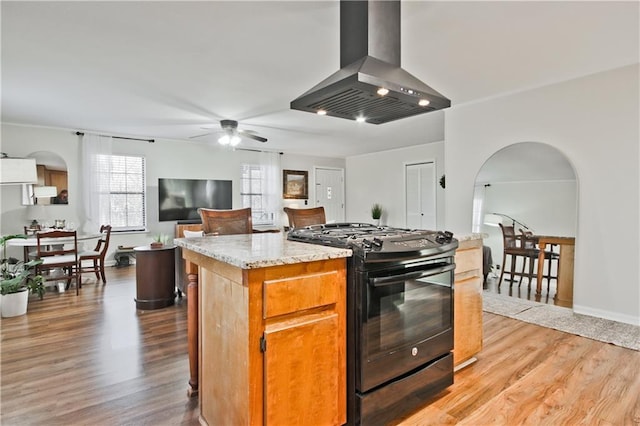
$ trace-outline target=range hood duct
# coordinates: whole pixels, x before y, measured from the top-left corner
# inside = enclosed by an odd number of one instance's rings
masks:
[[[400,1],[358,1],[340,0],[340,69],[289,104],[292,109],[316,113],[321,110],[330,116],[354,120],[362,117],[367,123],[380,124],[449,107],[451,101],[400,67]],[[383,97],[377,93],[381,87],[390,91]],[[426,106],[421,106],[417,103],[425,98],[430,103]]]

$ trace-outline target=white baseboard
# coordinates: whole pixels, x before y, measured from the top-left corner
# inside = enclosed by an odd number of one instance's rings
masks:
[[[578,314],[586,315],[610,320],[633,325],[640,326],[640,317],[636,317],[632,316],[604,310],[596,309],[589,307],[573,304],[573,311]]]
[[[105,267],[116,267],[116,261],[114,260],[108,260],[110,261],[105,261]],[[130,258],[129,261],[129,266],[131,265],[135,265],[135,258]]]

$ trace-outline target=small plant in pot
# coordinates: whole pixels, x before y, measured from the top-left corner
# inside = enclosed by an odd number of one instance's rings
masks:
[[[6,242],[15,238],[26,238],[26,236],[21,234],[0,237],[0,242],[2,245],[2,258],[0,268],[0,292],[2,313],[2,317],[6,317],[22,315],[26,313],[29,292],[36,294],[42,299],[45,293],[45,289],[42,276],[34,274],[33,270],[43,260],[33,260],[26,263],[13,258],[7,258],[6,251]]]
[[[151,248],[162,248],[168,241],[168,236],[163,234],[157,234],[154,238],[154,240],[150,245]]]
[[[381,205],[377,203],[376,203],[372,205],[371,209],[371,213],[372,217],[376,222],[377,225],[380,225],[380,221],[382,213],[383,210]]]

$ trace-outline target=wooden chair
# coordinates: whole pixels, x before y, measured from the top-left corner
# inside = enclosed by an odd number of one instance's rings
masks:
[[[24,261],[27,262],[30,260],[35,258],[37,254],[35,247],[31,247],[25,246],[23,249],[23,253]],[[34,236],[37,232],[41,231],[41,227],[39,224],[37,225],[24,226],[24,234],[28,237]]]
[[[178,258],[182,260],[179,261],[177,266],[178,270],[178,279],[176,284],[178,297],[182,298],[186,291],[188,283],[187,269],[186,266],[189,261],[182,259],[182,248],[177,246],[178,254]],[[200,237],[204,236],[202,224],[176,224],[176,230],[175,228],[176,238],[187,238]]]
[[[105,269],[104,271],[105,258],[109,244],[112,225],[101,225],[100,230],[101,236],[94,250],[90,251],[81,252],[79,256],[79,264],[80,268],[79,271],[80,287],[81,285],[82,273],[92,272],[95,273],[97,281],[98,280],[102,279],[103,285],[106,284]],[[93,264],[90,266],[83,266],[83,262],[87,262],[89,261]]]
[[[520,233],[524,249],[534,250],[537,256],[533,259],[529,257],[525,258],[525,263],[523,266],[523,270],[525,269],[527,261],[529,264],[529,273],[526,275],[531,283],[531,276],[537,277],[537,273],[532,272],[537,270],[535,263],[537,262],[540,251],[537,239],[531,231],[525,231],[520,228]],[[547,273],[542,278],[547,278],[547,293],[549,292],[550,282],[551,279],[555,279],[557,283],[557,276],[552,276],[551,271],[552,262],[554,259],[557,263],[559,258],[559,254],[552,251],[554,250],[544,251],[544,256],[547,266]]]
[[[289,225],[290,228],[300,228],[312,225],[321,224],[326,224],[326,219],[324,207],[320,207],[304,209],[296,209],[285,207],[284,210],[288,217]]]
[[[76,283],[76,295],[79,294],[80,281],[79,274],[79,264],[77,236],[76,231],[53,230],[55,231],[41,232],[36,233],[37,243],[37,258],[44,262],[36,266],[36,273],[43,276],[43,281],[57,281],[64,279],[67,281],[66,288],[70,287],[71,281],[75,279]],[[58,243],[49,239],[65,238],[64,244]],[[65,273],[63,276],[55,271],[61,271]]]
[[[247,208],[234,210],[217,210],[213,209],[199,208],[197,212],[201,215],[203,230],[206,235],[220,235],[243,234],[248,234],[252,233],[252,223],[251,208]]]
[[[514,226],[505,226],[499,223],[503,236],[503,250],[502,269],[497,286],[501,285],[506,269],[506,260],[508,255],[510,259],[510,270],[506,272],[509,276],[510,288],[518,275],[520,278],[519,285],[524,275],[528,278],[530,283],[531,277],[535,278],[533,263],[537,257],[539,252],[535,247],[525,247],[522,242],[522,236],[516,235]],[[523,258],[523,265],[521,271],[516,271],[518,258]],[[529,259],[529,271],[524,273],[524,269],[527,259]]]

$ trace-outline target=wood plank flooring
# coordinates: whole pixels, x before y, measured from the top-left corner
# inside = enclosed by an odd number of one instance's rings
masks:
[[[73,289],[64,293],[48,292],[43,301],[31,298],[27,316],[1,319],[0,424],[5,425],[198,425],[197,401],[187,398],[188,362],[186,348],[186,300],[177,299],[177,305],[154,311],[136,311],[135,306],[135,267],[107,269],[107,286],[86,279],[79,297]],[[424,408],[399,421],[399,425],[572,425],[577,424],[640,425],[640,353],[492,314],[484,313],[484,349],[478,356],[478,362],[457,373],[453,385],[426,404]]]

